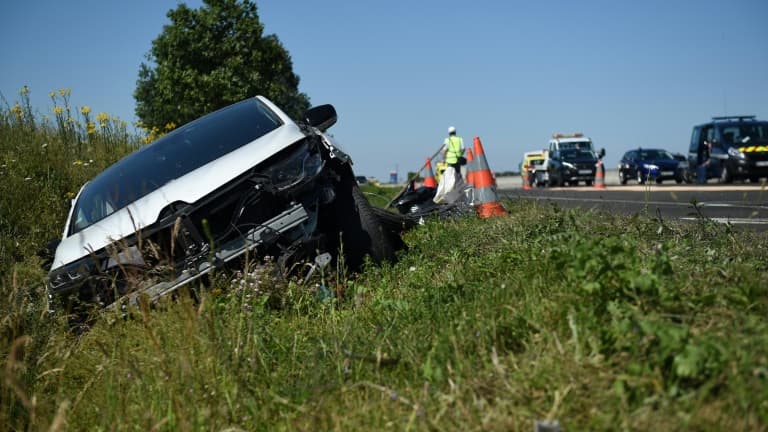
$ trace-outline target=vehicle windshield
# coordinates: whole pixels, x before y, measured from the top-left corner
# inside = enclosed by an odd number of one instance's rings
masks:
[[[754,123],[732,124],[721,126],[721,135],[725,144],[732,145],[748,145],[751,143],[768,141],[768,122],[756,122]]]
[[[672,154],[667,151],[663,150],[641,150],[639,160],[670,160],[675,159]]]
[[[591,149],[583,149],[572,148],[568,149],[563,149],[561,152],[561,157],[565,159],[593,158],[597,158],[595,154]]]
[[[70,235],[82,230],[154,191],[166,184],[258,138],[279,127],[282,123],[278,116],[256,98],[251,98],[202,117],[183,126],[129,155],[108,168],[91,181],[82,191],[74,209],[70,229]]]

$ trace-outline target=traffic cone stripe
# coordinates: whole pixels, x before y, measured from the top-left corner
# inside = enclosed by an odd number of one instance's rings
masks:
[[[479,189],[480,188],[492,187],[495,186],[495,181],[491,174],[488,170],[485,170],[474,173],[473,178],[475,188]]]
[[[431,164],[431,159],[428,157],[425,164],[427,172],[427,176],[424,180],[423,185],[425,187],[433,188],[437,188],[437,186]]]

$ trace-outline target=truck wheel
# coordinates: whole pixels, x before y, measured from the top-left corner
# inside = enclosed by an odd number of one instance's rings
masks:
[[[373,262],[379,264],[385,261],[393,261],[396,251],[392,235],[385,230],[379,218],[374,212],[370,204],[356,183],[343,178],[338,191],[335,215],[338,227],[341,233],[341,244],[345,257],[345,262],[350,269],[355,270],[359,269],[363,263],[365,255],[369,255]]]

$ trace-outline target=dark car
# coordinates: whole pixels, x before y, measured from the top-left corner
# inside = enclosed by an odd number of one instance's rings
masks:
[[[684,167],[678,159],[668,151],[661,149],[651,149],[637,148],[639,149],[627,151],[620,160],[618,168],[619,180],[622,185],[627,184],[628,180],[636,180],[639,184],[643,184],[647,181],[654,181],[659,184],[666,180],[673,180],[681,184],[685,179],[685,171]]]
[[[357,183],[350,159],[325,131],[337,121],[336,110],[329,104],[310,109],[298,123],[264,97],[258,96],[221,109],[189,123],[120,160],[83,186],[72,204],[61,239],[50,246],[55,251],[46,283],[52,305],[68,311],[87,306],[107,307],[122,299],[134,304],[140,296],[155,300],[227,263],[247,257],[274,257],[280,268],[287,269],[314,256],[344,254],[344,263],[351,268],[362,266],[366,254],[375,262],[391,260],[402,243],[397,225],[389,228],[364,196]]]
[[[750,115],[738,116],[713,117],[712,121],[693,127],[688,155],[689,171],[692,177],[697,177],[697,169],[701,166],[706,167],[706,179],[702,178],[701,182],[711,178],[718,178],[721,182],[728,183],[738,179],[756,182],[761,178],[768,177],[768,121],[757,120],[755,116]],[[707,143],[711,145],[708,159],[706,149]]]

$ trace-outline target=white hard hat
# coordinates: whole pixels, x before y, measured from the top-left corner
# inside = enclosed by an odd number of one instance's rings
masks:
[[[454,133],[456,132],[456,128],[454,126],[450,126],[448,129],[448,132],[449,134]]]

